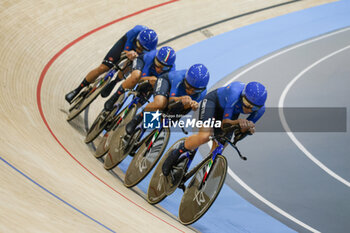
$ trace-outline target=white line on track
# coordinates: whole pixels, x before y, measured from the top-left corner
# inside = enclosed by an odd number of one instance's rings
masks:
[[[313,228],[299,220],[294,217],[286,212],[267,200],[255,191],[238,177],[228,166],[228,174],[244,188],[254,196],[262,202],[280,214],[294,222],[308,230],[315,233],[319,233],[321,232]]]
[[[341,177],[327,167],[321,162],[314,157],[302,144],[295,136],[291,131],[289,126],[286,120],[283,109],[284,102],[287,94],[290,89],[294,84],[297,80],[310,70],[319,64],[335,55],[344,51],[350,48],[350,45],[347,46],[332,53],[320,59],[312,64],[306,68],[301,72],[292,80],[290,82],[286,87],[283,92],[280,98],[278,106],[279,108],[279,115],[283,126],[287,134],[290,138],[305,155],[312,161],[327,173],[331,176],[344,184],[349,187],[350,187],[350,182]]]
[[[315,38],[296,45],[289,48],[281,51],[270,56],[258,62],[239,73],[223,85],[224,86],[228,85],[228,84],[237,79],[244,74],[255,68],[260,65],[278,56],[288,52],[292,50],[300,47],[317,41],[334,35],[350,30],[350,28],[346,28],[341,30]]]
[[[319,231],[311,227],[292,216],[281,209],[272,203],[267,200],[255,191],[244,182],[228,167],[228,172],[230,176],[244,188],[254,196],[268,206],[283,216],[289,219],[299,225],[312,232],[319,232]],[[300,47],[326,38],[346,31],[350,30],[350,28],[346,28],[341,30],[318,37],[304,42],[296,45],[289,48],[276,53],[270,56],[265,58],[244,70],[233,77],[227,82],[222,86],[224,86],[228,85],[228,84],[237,79],[244,74],[255,68],[260,65],[278,56],[286,53],[292,50]]]

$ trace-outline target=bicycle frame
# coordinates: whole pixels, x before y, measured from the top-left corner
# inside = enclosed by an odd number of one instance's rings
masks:
[[[167,125],[168,125],[169,120],[168,118],[164,118],[164,119],[165,120],[160,122],[160,126],[157,130],[153,136],[149,145],[147,149],[147,151],[149,151],[152,145],[156,139],[157,139],[164,127],[164,122],[166,126]],[[141,128],[142,132],[141,130],[140,140],[141,139],[143,135],[146,130],[146,128],[145,130],[142,124]],[[187,132],[182,128],[182,129],[187,135]]]
[[[163,128],[163,121],[161,121],[160,129],[159,127],[153,136],[149,145],[147,149],[147,151],[149,151],[154,142],[157,138],[161,132]],[[141,133],[140,138],[142,138],[143,134],[145,131],[144,126],[143,128],[143,124],[142,126],[143,132]],[[169,120],[166,117],[165,121]]]
[[[136,97],[133,98],[131,102],[124,111],[123,113],[116,124],[117,125],[121,124],[120,123],[124,118],[132,107],[133,105],[138,103],[140,99],[140,98],[136,96]],[[116,112],[114,116],[118,115],[118,112]]]
[[[218,146],[214,149],[215,150],[211,153],[204,159],[191,170],[187,173],[184,175],[183,182],[184,183],[193,176],[196,171],[210,158],[211,158],[211,162],[210,162],[203,179],[203,181],[204,183],[206,179],[208,174],[209,174],[210,170],[215,159],[218,154],[222,154],[223,149],[224,151],[224,147],[221,143],[217,142],[218,144]],[[187,170],[188,170],[193,160],[190,155],[190,152],[188,152],[187,151],[186,156],[189,160],[188,164],[187,165]],[[196,150],[194,153],[198,150],[196,148]]]
[[[210,171],[215,160],[217,155],[222,154],[223,150],[225,149],[226,145],[225,146],[221,143],[213,136],[210,137],[211,140],[215,140],[217,144],[216,148],[204,159],[191,170],[187,173],[184,176],[182,183],[183,184],[194,175],[199,168],[210,158],[211,158],[211,160],[208,167],[207,168],[203,178],[202,183],[203,184],[206,180]],[[242,155],[236,145],[233,143],[227,138],[225,138],[225,141],[229,144],[236,150],[242,160],[247,160],[247,158],[243,156]],[[187,165],[187,170],[192,162],[191,156],[189,156],[189,152],[187,152],[186,155],[189,160],[188,164]]]

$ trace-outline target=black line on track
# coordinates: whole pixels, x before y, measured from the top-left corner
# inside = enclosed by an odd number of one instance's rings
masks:
[[[172,41],[176,40],[180,38],[199,31],[216,25],[232,20],[246,16],[250,15],[267,10],[268,10],[293,3],[303,1],[301,0],[294,0],[290,1],[274,5],[256,10],[245,13],[235,16],[225,19],[206,25],[192,30],[176,36],[160,43],[158,46],[161,46]]]

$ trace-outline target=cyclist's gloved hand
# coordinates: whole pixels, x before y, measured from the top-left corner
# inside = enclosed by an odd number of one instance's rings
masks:
[[[137,57],[138,57],[138,55],[136,51],[132,50],[130,51],[126,51],[126,55],[128,59],[132,61],[133,60]]]
[[[190,103],[190,105],[193,111],[196,111],[197,110],[199,106],[198,102],[192,100]]]
[[[191,97],[186,95],[187,96],[183,96],[182,95],[181,100],[183,104],[184,106],[185,104],[185,106],[190,104],[192,100]]]
[[[252,127],[252,124],[255,124],[250,121],[245,119],[237,119],[237,120],[242,132],[244,132],[248,130],[249,130],[250,127]]]
[[[248,132],[248,134],[252,135],[253,134],[255,133],[255,126],[254,126],[250,128]]]
[[[154,87],[155,84],[157,80],[158,79],[154,76],[150,76],[149,79],[150,84]]]

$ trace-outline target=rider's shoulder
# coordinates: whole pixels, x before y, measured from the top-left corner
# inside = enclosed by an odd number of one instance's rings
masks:
[[[143,25],[137,25],[130,30],[131,31],[136,32],[140,32],[149,28]]]
[[[259,114],[264,114],[266,110],[266,108],[264,104],[257,112]]]
[[[169,79],[181,79],[181,80],[185,77],[186,71],[187,70],[172,70],[174,71],[170,71],[168,75],[169,77]]]
[[[152,50],[143,54],[142,57],[142,58],[144,61],[148,61],[153,62],[154,57],[155,59],[156,53],[157,52],[154,48],[154,50]]]
[[[229,90],[231,92],[236,92],[243,91],[243,90],[245,86],[245,84],[243,82],[235,81],[233,83],[232,81],[229,85],[228,84],[225,88]]]

